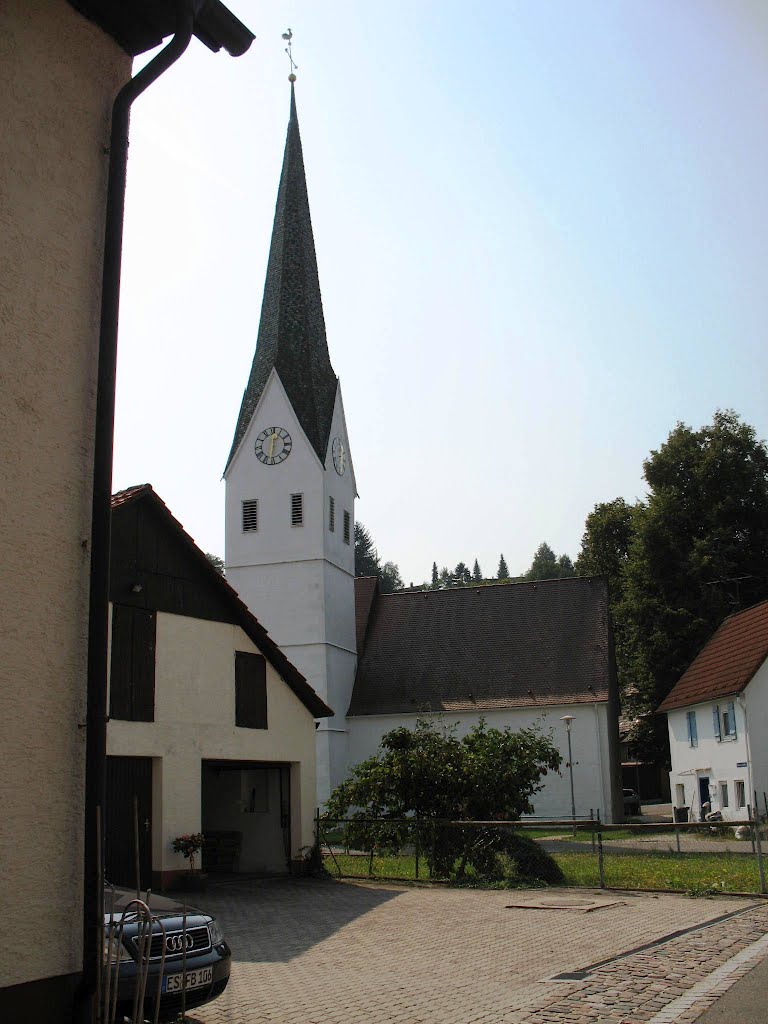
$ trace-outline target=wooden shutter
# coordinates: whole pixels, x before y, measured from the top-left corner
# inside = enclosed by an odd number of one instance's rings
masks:
[[[130,606],[114,605],[113,610],[110,680],[110,718],[131,721],[154,721],[155,659],[156,635],[156,615],[154,611]]]
[[[266,662],[262,655],[237,651],[235,655],[236,726],[246,728],[267,729]]]

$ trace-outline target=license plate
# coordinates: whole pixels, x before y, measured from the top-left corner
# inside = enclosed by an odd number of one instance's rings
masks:
[[[181,992],[184,987],[187,990],[198,988],[210,984],[212,981],[213,967],[208,967],[191,971],[187,971],[185,975],[181,973],[166,975],[163,980],[162,992],[166,993],[174,993]]]

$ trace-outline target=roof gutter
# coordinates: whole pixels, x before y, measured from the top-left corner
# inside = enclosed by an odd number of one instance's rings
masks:
[[[97,829],[97,808],[104,808],[106,760],[108,616],[110,554],[111,496],[119,301],[130,109],[135,99],[179,59],[188,47],[194,30],[195,0],[176,0],[176,31],[169,44],[120,90],[113,105],[104,244],[93,479],[87,680],[84,854],[83,944],[82,978],[74,1012],[75,1021],[90,1022],[103,942],[103,924],[99,921],[102,850]]]

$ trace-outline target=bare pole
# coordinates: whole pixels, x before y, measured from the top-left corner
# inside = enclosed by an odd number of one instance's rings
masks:
[[[134,845],[135,873],[136,899],[141,899],[140,884],[140,866],[139,843],[139,829],[138,806],[138,796],[134,795],[133,805]]]

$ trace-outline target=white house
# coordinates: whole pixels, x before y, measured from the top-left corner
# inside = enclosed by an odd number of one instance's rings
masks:
[[[111,574],[110,715],[107,740],[106,875],[113,882],[134,884],[134,830],[137,807],[140,839],[141,884],[166,887],[186,865],[181,855],[173,852],[172,840],[183,833],[205,833],[204,866],[245,872],[284,873],[297,868],[303,849],[312,845],[316,786],[315,721],[332,714],[147,484],[113,496],[113,537]]]
[[[667,713],[672,767],[669,780],[675,807],[688,807],[691,818],[698,819],[706,810],[720,811],[725,820],[747,819],[750,809],[758,808],[759,813],[768,813],[768,633],[768,605],[767,601],[725,619],[658,709]]]
[[[533,798],[535,816],[566,817],[572,812],[566,717],[573,717],[570,724],[575,810],[580,817],[599,813],[605,821],[621,820],[622,802],[618,748],[617,697],[606,580],[601,576],[566,579],[380,595],[375,577],[356,579],[358,665],[351,703],[347,713],[350,767],[375,754],[383,734],[399,726],[413,727],[418,717],[437,717],[447,725],[456,725],[458,735],[464,735],[483,717],[490,727],[517,729],[535,724],[551,736],[564,757],[561,773],[545,776],[543,790]]]

